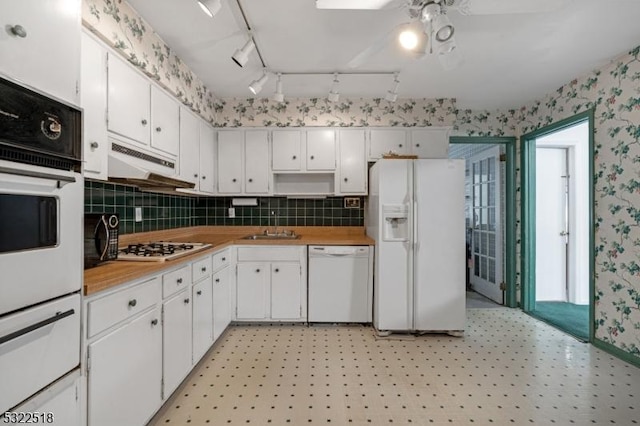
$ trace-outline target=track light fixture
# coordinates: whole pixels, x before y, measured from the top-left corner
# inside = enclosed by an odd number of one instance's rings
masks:
[[[260,78],[253,81],[249,86],[249,90],[255,95],[257,95],[262,89],[264,85],[268,79],[268,75],[266,71],[267,70],[263,70],[263,74]]]
[[[277,74],[276,91],[272,97],[273,101],[281,103],[284,102],[284,95],[282,89],[282,82],[281,78],[283,74],[279,73]]]
[[[221,0],[198,0],[197,2],[198,4],[205,14],[212,18],[219,12],[222,6]]]
[[[385,97],[386,100],[390,102],[396,102],[398,94],[398,90],[400,82],[399,79],[399,74],[395,72],[394,77],[394,85],[393,89],[388,91]]]
[[[338,77],[338,73],[334,73],[334,78],[331,90],[330,91],[327,98],[329,102],[338,102],[339,98],[339,93],[338,88],[339,82]]]
[[[439,42],[443,43],[449,40],[453,37],[455,30],[448,17],[441,13],[435,17],[433,21],[433,34],[435,39]]]
[[[232,56],[233,61],[240,67],[244,67],[248,60],[248,56],[255,47],[255,44],[251,35],[249,39],[241,49],[237,49]]]

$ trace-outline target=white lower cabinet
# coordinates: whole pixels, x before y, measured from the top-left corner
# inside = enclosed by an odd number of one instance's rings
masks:
[[[144,425],[161,405],[162,353],[162,331],[160,306],[156,306],[88,345],[88,426],[139,425]]]
[[[205,278],[193,285],[192,293],[193,307],[193,339],[192,346],[193,352],[192,357],[193,364],[197,363],[211,346],[214,341],[213,326],[214,328],[214,298],[212,282],[212,277],[210,276]]]
[[[306,246],[293,247],[271,246],[257,246],[255,247],[238,247],[238,254],[236,293],[236,319],[257,321],[261,320],[274,321],[306,321]]]
[[[190,370],[192,365],[192,319],[191,296],[191,288],[186,288],[162,303],[163,330],[163,393],[163,398],[167,398],[174,391]]]
[[[229,275],[229,267],[227,266],[213,274],[213,341],[217,340],[231,322],[231,293]]]

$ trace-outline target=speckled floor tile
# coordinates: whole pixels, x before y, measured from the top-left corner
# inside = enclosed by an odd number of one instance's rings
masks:
[[[462,339],[439,334],[378,339],[371,328],[362,326],[313,326],[284,324],[266,325],[233,325],[159,412],[149,425],[272,425],[333,424],[337,425],[440,424],[519,424],[562,425],[611,424],[630,425],[640,423],[640,370],[589,345],[582,343],[515,309],[468,309],[467,331]]]

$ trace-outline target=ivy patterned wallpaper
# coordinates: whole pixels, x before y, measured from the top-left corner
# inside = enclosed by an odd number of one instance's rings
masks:
[[[540,100],[523,107],[519,110],[520,134],[524,134],[591,108],[595,108],[595,180],[596,308],[596,338],[613,345],[640,358],[640,45],[606,66],[583,77],[576,79]]]
[[[82,0],[82,15],[83,25],[99,36],[102,40],[122,54],[130,63],[136,66],[170,92],[174,94],[181,102],[210,122],[214,121],[214,106],[212,93],[206,88],[202,82],[153,31],[151,27],[131,8],[127,2],[120,0]]]
[[[505,111],[457,110],[455,99],[402,99],[393,104],[381,99],[344,99],[334,105],[321,98],[289,99],[282,105],[265,98],[215,99],[202,83],[136,13],[123,0],[83,0],[83,24],[165,87],[207,120],[221,127],[260,126],[452,126],[456,135],[481,136],[518,136],[591,108],[595,108],[596,250],[596,338],[640,358],[640,46],[602,68],[568,83],[556,91],[520,108]]]

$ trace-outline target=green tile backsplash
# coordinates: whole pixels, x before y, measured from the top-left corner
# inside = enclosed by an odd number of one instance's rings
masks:
[[[329,197],[322,199],[289,199],[281,197],[266,197],[258,198],[258,206],[235,206],[235,218],[228,218],[228,209],[231,205],[232,197],[194,197],[143,192],[134,187],[97,181],[85,180],[85,213],[117,212],[120,216],[120,230],[122,234],[203,225],[244,226],[274,226],[275,222],[273,212],[277,218],[277,226],[362,226],[364,222],[364,198],[359,196],[360,207],[345,209],[343,197]],[[135,207],[142,207],[143,218],[142,222],[135,222]]]

